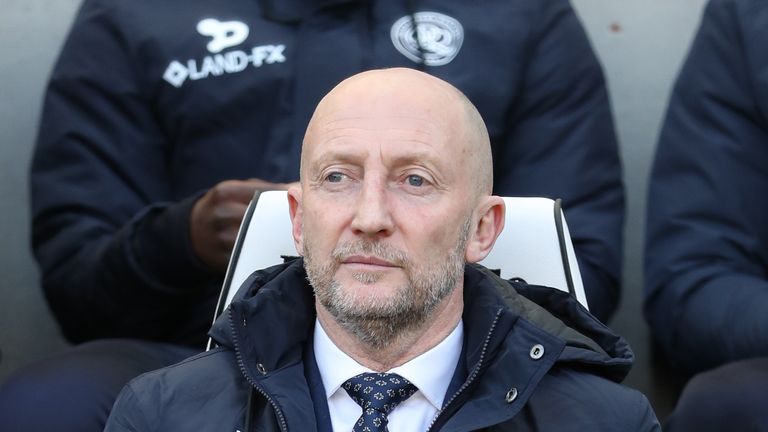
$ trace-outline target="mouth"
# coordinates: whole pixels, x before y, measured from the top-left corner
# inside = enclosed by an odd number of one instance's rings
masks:
[[[373,267],[396,268],[400,266],[395,263],[377,257],[371,256],[354,255],[354,256],[345,257],[345,258],[341,260],[341,263],[347,265]]]

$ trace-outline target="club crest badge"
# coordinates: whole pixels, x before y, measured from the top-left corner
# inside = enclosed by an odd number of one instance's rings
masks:
[[[449,16],[440,13],[424,11],[402,17],[393,24],[390,32],[392,41],[396,49],[405,56],[416,63],[424,62],[428,66],[440,66],[450,63],[458,54],[464,40],[464,31],[460,22]]]

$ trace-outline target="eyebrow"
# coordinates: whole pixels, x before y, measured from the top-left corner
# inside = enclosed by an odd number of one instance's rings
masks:
[[[431,166],[437,169],[446,169],[441,159],[435,157],[435,153],[424,151],[413,151],[406,154],[396,156],[390,160],[391,166],[401,166],[410,164]]]
[[[365,152],[343,149],[345,150],[333,149],[325,152],[318,158],[310,164],[309,168],[310,168],[309,172],[312,173],[319,171],[321,166],[323,167],[331,163],[344,163],[360,165],[366,156]]]

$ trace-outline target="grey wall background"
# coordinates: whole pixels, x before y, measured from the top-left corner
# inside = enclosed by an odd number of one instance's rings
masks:
[[[61,349],[65,346],[38,287],[38,275],[32,259],[29,244],[29,218],[26,174],[35,137],[41,100],[48,75],[80,0],[0,0],[0,348],[2,355],[0,362],[0,381],[21,364]]]
[[[676,76],[700,21],[705,0],[572,0],[603,65],[608,83],[623,163],[627,206],[625,229],[623,296],[621,307],[610,326],[627,338],[635,351],[637,362],[625,383],[640,390],[648,396],[660,418],[666,418],[675,401],[674,376],[669,376],[670,371],[651,369],[651,347],[648,330],[642,317],[642,255],[646,201],[647,179],[659,129]]]
[[[621,147],[628,201],[625,242],[624,297],[621,310],[611,325],[629,339],[636,351],[638,363],[626,383],[647,393],[661,418],[665,416],[674,401],[667,390],[659,386],[649,368],[650,347],[640,308],[642,283],[641,262],[647,176],[659,126],[673,81],[699,20],[704,0],[573,0],[606,72]],[[26,173],[35,136],[41,101],[47,77],[80,0],[2,0],[0,18],[0,351],[0,382],[22,364],[60,350],[66,346],[39,290],[37,271],[33,263],[28,242],[29,222]]]

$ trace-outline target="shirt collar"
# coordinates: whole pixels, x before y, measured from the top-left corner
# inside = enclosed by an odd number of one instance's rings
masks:
[[[463,342],[463,320],[459,323],[449,335],[433,348],[406,363],[387,372],[396,373],[412,382],[437,410],[441,409],[447,390],[452,378],[460,356]],[[327,399],[331,397],[348,379],[361,373],[373,371],[361,365],[337,347],[330,339],[317,319],[314,331],[314,348],[317,366],[320,372]]]

